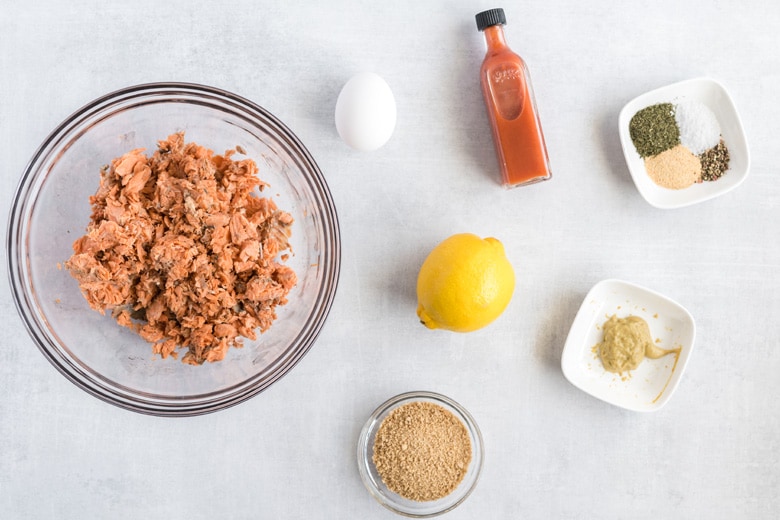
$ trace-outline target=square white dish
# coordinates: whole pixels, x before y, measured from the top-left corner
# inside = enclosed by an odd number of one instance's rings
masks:
[[[597,398],[619,407],[642,412],[656,411],[667,403],[676,389],[684,372],[694,346],[695,336],[695,325],[693,317],[683,306],[668,298],[651,290],[625,281],[610,279],[597,283],[587,294],[573,322],[563,350],[561,365],[564,376],[576,387]],[[641,317],[648,323],[652,337],[659,347],[666,349],[681,348],[679,355],[670,354],[657,359],[645,358],[637,369],[623,375],[605,371],[595,347],[603,340],[602,326],[612,314],[620,318],[632,315]]]
[[[619,115],[619,137],[630,174],[639,192],[647,202],[658,208],[665,209],[678,208],[705,201],[729,192],[742,184],[747,177],[750,167],[749,149],[740,118],[735,106],[728,92],[720,83],[708,78],[696,78],[665,86],[645,93],[631,100],[624,106]],[[721,129],[721,134],[730,155],[729,167],[724,176],[715,181],[704,182],[679,190],[669,189],[656,185],[647,174],[644,161],[637,152],[629,133],[629,124],[631,119],[639,110],[658,103],[679,103],[688,100],[694,100],[704,104],[715,114]]]

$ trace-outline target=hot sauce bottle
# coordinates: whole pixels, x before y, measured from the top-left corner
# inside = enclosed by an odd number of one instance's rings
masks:
[[[504,11],[500,8],[484,11],[476,15],[477,29],[484,32],[488,50],[481,66],[481,86],[489,117],[503,185],[508,188],[526,185],[550,179],[552,175],[548,156],[527,66],[522,58],[513,52],[507,45],[502,27],[506,22]]]

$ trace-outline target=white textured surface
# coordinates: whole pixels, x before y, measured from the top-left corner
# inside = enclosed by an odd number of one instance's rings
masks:
[[[371,499],[359,479],[355,459],[357,432],[373,409],[391,395],[420,388],[441,392],[460,402],[476,417],[485,438],[486,466],[474,495],[446,518],[777,518],[780,513],[780,320],[780,183],[777,176],[780,61],[780,7],[773,1],[548,2],[539,0],[507,4],[507,41],[529,62],[554,172],[552,182],[505,192],[496,184],[496,165],[476,76],[484,47],[472,17],[494,2],[230,2],[39,2],[0,1],[0,141],[2,148],[0,215],[7,216],[16,182],[39,143],[67,115],[103,93],[136,83],[165,80],[198,82],[230,90],[261,104],[281,118],[307,144],[329,181],[342,224],[343,266],[337,300],[318,343],[296,369],[264,393],[237,407],[204,417],[176,420],[141,416],[112,407],[75,388],[51,367],[27,336],[8,293],[7,277],[0,277],[0,516],[4,519],[394,518]],[[679,210],[654,210],[636,192],[621,155],[616,122],[621,105],[641,92],[679,80],[707,75],[722,81],[734,97],[751,144],[753,172],[744,185],[723,197]],[[586,292],[596,281],[613,277],[633,281],[676,299],[693,313],[698,325],[697,346],[674,398],[657,414],[635,414],[598,401],[569,385],[560,372],[560,354],[571,322]],[[502,239],[520,280],[507,313],[491,327],[467,336],[428,331],[416,323],[414,294],[415,274],[425,255],[440,239],[463,230]],[[399,121],[392,139],[378,152],[354,153],[340,141],[332,121],[336,98],[345,80],[363,69],[377,72],[393,87]]]

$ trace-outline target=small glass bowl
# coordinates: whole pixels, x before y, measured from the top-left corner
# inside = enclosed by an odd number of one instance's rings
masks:
[[[373,497],[384,507],[403,516],[418,518],[433,517],[449,511],[461,504],[472,492],[479,478],[483,464],[484,454],[483,440],[479,428],[471,415],[458,403],[443,395],[426,391],[414,391],[398,395],[388,400],[375,410],[363,427],[359,437],[357,453],[359,472],[366,487]],[[462,422],[468,431],[472,449],[472,458],[465,476],[456,489],[448,495],[438,500],[422,502],[409,500],[389,490],[382,480],[373,462],[374,441],[378,430],[384,420],[391,412],[399,407],[413,402],[429,402],[440,406],[450,412]]]
[[[28,331],[44,355],[64,376],[92,395],[123,408],[152,415],[183,416],[212,412],[241,402],[270,386],[294,366],[314,343],[330,310],[338,282],[341,246],[336,210],[322,172],[302,142],[278,119],[262,107],[234,94],[211,87],[181,83],[156,83],[130,87],[106,95],[81,108],[54,130],[37,150],[19,181],[9,220],[7,254],[12,296]],[[173,359],[161,359],[153,354],[151,345],[110,318],[90,309],[75,280],[62,266],[72,253],[72,242],[83,234],[90,219],[90,197],[99,187],[101,166],[135,148],[146,148],[148,155],[156,149],[158,141],[184,130],[186,141],[197,143],[219,153],[239,147],[258,164],[258,176],[271,186],[263,193],[294,217],[291,240],[292,254],[286,264],[295,270],[299,281],[289,294],[287,304],[277,308],[277,321],[254,341],[245,340],[243,349],[231,349],[223,361],[194,367]]]

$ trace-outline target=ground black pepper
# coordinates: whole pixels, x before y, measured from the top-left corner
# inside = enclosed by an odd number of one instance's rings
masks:
[[[699,156],[702,167],[702,172],[701,176],[703,181],[715,181],[725,174],[728,169],[730,157],[728,149],[722,139],[717,146],[706,151]]]

